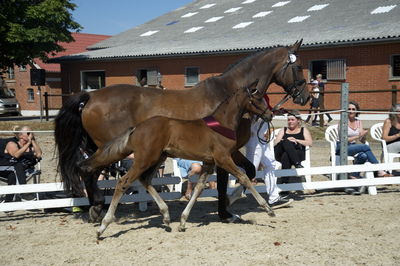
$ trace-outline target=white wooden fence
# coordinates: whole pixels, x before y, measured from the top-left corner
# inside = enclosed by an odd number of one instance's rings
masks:
[[[393,163],[389,164],[374,164],[354,165],[338,166],[334,167],[330,166],[279,170],[275,170],[276,177],[287,176],[312,175],[319,175],[337,173],[347,173],[363,171],[367,177],[363,179],[309,182],[285,184],[278,185],[282,191],[313,189],[322,189],[351,187],[368,186],[370,195],[376,195],[377,192],[375,186],[381,185],[400,184],[400,177],[374,178],[373,171],[382,170],[389,170],[400,169],[400,163]],[[49,199],[32,201],[3,203],[0,204],[0,211],[9,211],[66,207],[90,205],[87,198],[65,198],[61,199]],[[45,183],[43,184],[33,184],[10,186],[0,186],[0,194],[32,193],[63,191],[63,187],[61,183]],[[147,202],[152,200],[151,197],[140,184],[135,182],[133,185],[139,192],[131,195],[124,195],[120,202],[138,202],[140,210],[147,210]],[[175,177],[165,177],[163,178],[155,178],[152,182],[153,185],[171,184],[178,184],[181,178]],[[161,192],[160,195],[165,200],[173,200],[178,199],[182,196],[180,192]],[[114,188],[116,180],[109,180],[107,181],[99,181],[99,188]],[[217,196],[217,190],[204,190],[200,197]],[[260,186],[256,186],[257,191],[262,192],[266,192],[265,185]],[[106,196],[106,203],[111,202],[111,196]],[[215,174],[208,179],[211,181],[216,179]],[[229,188],[227,193],[231,193],[234,188]]]

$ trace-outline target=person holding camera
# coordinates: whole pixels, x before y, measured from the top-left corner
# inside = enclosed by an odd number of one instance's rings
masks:
[[[31,168],[40,160],[42,155],[42,151],[34,136],[33,132],[30,132],[31,128],[27,126],[18,126],[13,129],[16,131],[15,137],[8,142],[6,146],[6,152],[18,161],[22,163],[26,169]]]
[[[16,171],[6,171],[8,181],[8,185],[26,184],[26,172],[33,168],[36,163],[41,159],[42,151],[33,134],[28,126],[24,126],[20,127],[18,126],[13,129],[16,133],[14,138],[8,139],[3,141],[0,150],[0,166],[13,166]],[[23,199],[30,200],[34,198],[32,194],[23,194]],[[14,194],[7,194],[5,200],[7,202],[12,201]]]

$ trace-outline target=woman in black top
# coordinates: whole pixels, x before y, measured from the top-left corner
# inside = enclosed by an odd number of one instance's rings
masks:
[[[290,169],[293,165],[297,168],[302,168],[301,161],[305,160],[305,146],[312,146],[312,138],[310,133],[308,129],[301,126],[301,118],[300,114],[297,110],[293,110],[287,117],[288,126],[280,130],[274,142],[275,147],[274,149],[275,153],[275,157],[282,165],[282,169]],[[283,177],[281,182],[289,181],[288,177]]]
[[[387,144],[387,148],[389,153],[400,153],[400,109],[400,104],[395,104],[390,110],[390,112],[399,112],[399,113],[395,114],[389,114],[389,118],[387,118],[384,122],[383,128],[382,137],[386,142]]]
[[[13,185],[17,184],[17,179],[19,184],[26,184],[26,175],[25,170],[26,170],[32,167],[36,164],[38,159],[40,159],[42,155],[42,151],[29,127],[24,126],[14,128],[14,131],[17,131],[15,138],[8,139],[1,148],[0,157],[0,165],[5,166],[13,166],[16,173],[16,177],[13,171],[7,171],[7,177],[9,185]],[[11,201],[14,195],[8,194],[6,197],[6,201]],[[29,194],[23,194],[28,198]]]

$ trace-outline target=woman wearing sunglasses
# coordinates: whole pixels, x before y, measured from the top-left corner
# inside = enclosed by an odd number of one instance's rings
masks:
[[[375,156],[372,152],[369,145],[365,144],[366,140],[366,136],[368,132],[368,130],[363,129],[362,122],[358,119],[359,113],[360,108],[358,103],[354,101],[350,101],[348,107],[348,156],[354,156],[355,158],[354,164],[364,164],[365,162],[369,162],[373,164],[377,164],[379,163]],[[378,173],[378,177],[387,177],[392,175],[380,170]],[[352,173],[349,178],[355,179],[360,177],[360,173]],[[336,155],[340,155],[340,143],[337,143]]]

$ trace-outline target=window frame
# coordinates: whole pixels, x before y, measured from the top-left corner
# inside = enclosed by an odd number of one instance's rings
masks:
[[[309,63],[309,80],[314,79],[315,79],[317,74],[322,74],[323,76],[322,80],[326,82],[330,80],[335,81],[346,81],[347,67],[346,59],[340,58],[336,58],[334,59],[320,59],[310,60]],[[330,69],[335,62],[342,62],[342,72],[340,73],[343,77],[339,77],[329,76],[329,72],[333,70]],[[315,62],[324,62],[325,66],[325,73],[322,72],[324,71],[320,71],[320,73],[313,73],[313,63]],[[336,72],[340,72],[340,68],[339,70]]]
[[[80,83],[81,91],[93,91],[102,88],[106,86],[106,71],[104,70],[83,70],[81,71],[80,72]],[[100,84],[100,87],[96,89],[92,89],[84,88],[84,84],[86,83],[86,88],[87,86],[87,82],[88,81],[84,82],[84,78],[86,78],[85,74],[88,73],[92,73],[95,72],[102,72],[104,75],[104,85]]]
[[[27,88],[27,102],[35,102],[35,90],[32,88]],[[32,97],[29,96],[33,95],[32,96]],[[31,92],[33,93],[30,93]]]
[[[185,79],[185,85],[186,87],[190,87],[194,86],[198,83],[200,82],[200,67],[196,66],[188,66],[186,67],[185,68],[185,75],[184,73]],[[188,82],[188,70],[190,69],[196,69],[197,71],[197,82]]]
[[[394,55],[390,55],[390,59],[389,72],[389,80],[394,80],[392,81],[399,80],[400,80],[400,75],[398,76],[394,76],[393,74],[394,68],[393,70],[394,61],[394,57],[398,56],[400,61],[400,54],[392,54]]]
[[[7,78],[10,80],[15,80],[15,72],[14,67],[8,67],[7,74]]]

